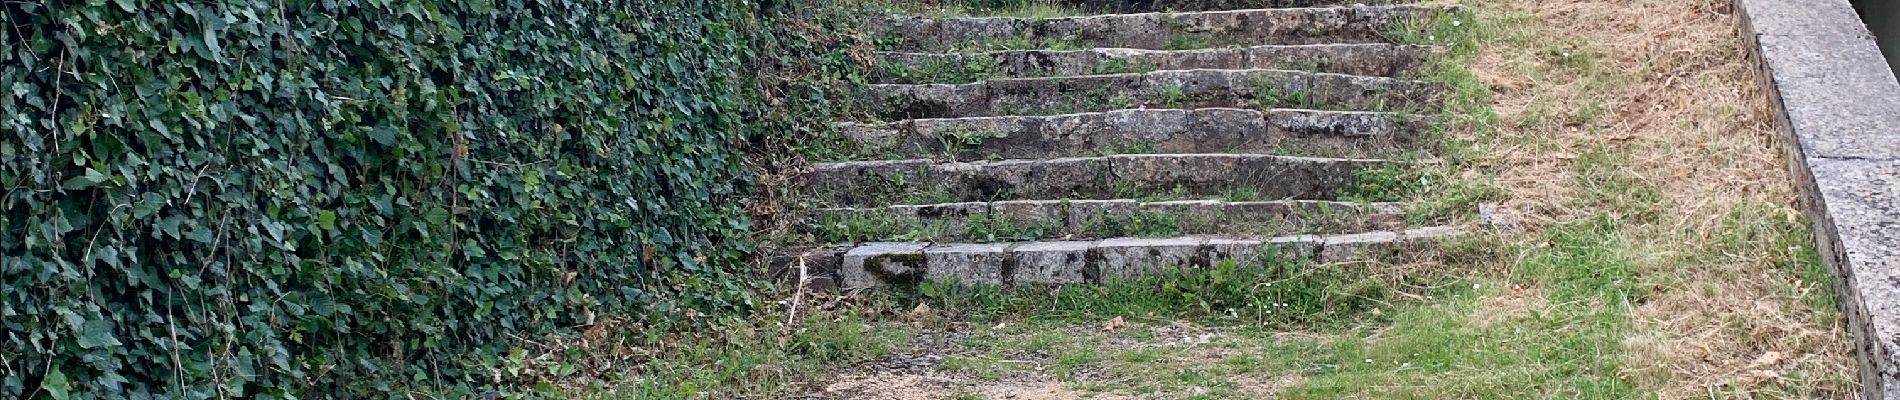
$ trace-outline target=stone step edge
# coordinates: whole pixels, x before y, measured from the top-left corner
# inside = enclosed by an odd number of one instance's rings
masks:
[[[1346,5],[1311,7],[1263,8],[1203,11],[1159,12],[1101,14],[1053,17],[970,16],[948,17],[931,17],[908,15],[892,15],[887,18],[893,21],[924,20],[1009,20],[1050,22],[1072,20],[1128,18],[1139,18],[1151,16],[1170,18],[1185,16],[1258,13],[1268,12],[1279,13],[1300,13],[1327,12],[1348,9],[1368,10],[1372,9],[1459,12],[1465,10],[1466,6],[1455,4],[1383,4],[1379,5]]]
[[[1084,205],[1126,204],[1141,207],[1155,206],[1159,207],[1191,205],[1223,206],[1244,205],[1323,205],[1348,209],[1364,209],[1384,213],[1402,213],[1406,203],[1398,202],[1376,202],[1370,203],[1318,200],[1279,200],[1257,201],[1195,200],[1176,200],[1146,201],[1131,199],[1113,199],[1105,200],[1075,199],[1073,200],[1009,200],[985,202],[966,202],[923,204],[902,204],[877,207],[836,207],[813,209],[812,213],[835,213],[868,212],[897,209],[911,209],[939,207],[979,206],[989,208],[999,205],[1048,206],[1067,205],[1071,204]]]
[[[1201,200],[1144,201],[1129,199],[1097,200],[1020,200],[903,205],[876,207],[843,207],[808,210],[802,227],[823,240],[827,233],[838,233],[865,234],[843,228],[864,222],[887,228],[894,225],[911,232],[936,232],[931,236],[942,240],[966,240],[994,242],[972,236],[973,232],[992,232],[999,227],[1009,234],[1033,232],[1035,236],[1019,236],[1015,240],[1090,240],[1133,234],[1141,229],[1161,229],[1180,235],[1264,235],[1319,234],[1356,231],[1401,229],[1407,226],[1406,203],[1384,202],[1374,203],[1310,200],[1243,201]]]
[[[1361,178],[1361,172],[1377,169],[1406,168],[1416,162],[1375,159],[1320,158],[1248,154],[1131,154],[1106,156],[959,162],[919,159],[819,163],[800,177],[814,199],[831,199],[820,203],[841,206],[875,206],[900,203],[1090,198],[1095,199],[1138,198],[1150,193],[1189,193],[1202,196],[1254,189],[1252,195],[1265,199],[1337,200]]]
[[[1008,78],[961,84],[869,84],[852,89],[856,109],[873,120],[892,121],[909,119],[1064,114],[1140,108],[1308,108],[1334,110],[1429,112],[1441,106],[1450,87],[1441,82],[1423,80],[1272,69],[1191,69],[1133,73],[1034,78]]]
[[[1232,45],[1356,43],[1393,43],[1392,33],[1406,22],[1462,12],[1460,7],[1439,5],[1395,5],[1389,6],[1292,8],[1161,13],[1109,14],[1052,18],[990,17],[947,17],[901,16],[867,21],[864,31],[884,50],[937,51],[994,47],[1128,47],[1153,49],[1204,48]]]
[[[1389,77],[1345,74],[1269,68],[1228,69],[1192,68],[1163,70],[1135,73],[1097,74],[1051,77],[998,78],[961,84],[931,83],[875,83],[865,85],[872,89],[911,87],[967,87],[982,86],[999,83],[1005,83],[1039,81],[1053,81],[1112,78],[1121,77],[1136,77],[1149,78],[1168,75],[1179,75],[1199,73],[1253,74],[1262,73],[1279,73],[1320,77],[1342,77],[1372,81],[1383,81],[1397,84],[1431,86],[1443,84],[1435,81]]]
[[[922,57],[945,56],[990,56],[1023,53],[1051,53],[1056,54],[1097,53],[1109,56],[1118,56],[1136,54],[1153,55],[1225,52],[1261,49],[1318,49],[1341,48],[1378,48],[1443,50],[1442,46],[1425,45],[1382,43],[1338,43],[1334,44],[1268,45],[1239,46],[1180,50],[1162,50],[1116,47],[1102,47],[1072,50],[997,50],[966,52],[891,51],[874,51],[876,56],[907,56]]]
[[[928,52],[882,51],[875,53],[880,63],[902,69],[880,68],[871,75],[879,83],[919,83],[918,78],[895,75],[893,71],[927,74],[926,78],[945,73],[981,75],[982,79],[1073,76],[1103,73],[1114,70],[1129,72],[1133,70],[1158,71],[1200,68],[1206,69],[1305,66],[1302,70],[1369,76],[1399,76],[1416,69],[1432,55],[1444,51],[1440,46],[1378,43],[1349,43],[1344,44],[1272,45],[1237,46],[1182,50],[1158,50],[1118,47],[1071,50],[1006,50],[963,52]],[[981,69],[971,71],[972,65],[981,65]]]
[[[1363,6],[1380,6],[1402,4],[1413,4],[1416,0],[1305,0],[1306,5],[1286,5],[1292,0],[1231,0],[1221,1],[1191,0],[1154,0],[1135,2],[1124,0],[1055,0],[1056,5],[1090,13],[1082,15],[1151,13],[1172,10],[1176,12],[1217,11],[1238,10],[1321,8],[1333,8]],[[1217,3],[1214,8],[1192,8],[1199,6],[1194,3],[1211,3]],[[1223,4],[1245,4],[1236,7],[1222,8]],[[1131,7],[1148,7],[1137,9],[1128,9]]]
[[[1387,140],[1398,146],[1424,137],[1438,117],[1400,112],[1319,110],[1292,108],[1261,110],[1219,107],[1186,109],[1132,109],[1039,116],[1007,116],[909,119],[891,122],[834,122],[833,127],[848,141],[862,147],[853,151],[852,157],[876,154],[908,158],[937,156],[955,153],[994,154],[1002,159],[1031,157],[1039,158],[1101,154],[1116,146],[1148,145],[1153,148],[1142,152],[1157,154],[1208,151],[1247,154],[1280,154],[1268,150],[1290,143],[1321,145],[1343,140],[1343,144]],[[1311,155],[1351,157],[1345,151]],[[981,141],[963,144],[961,135],[969,135]]]
[[[832,124],[840,128],[892,128],[920,123],[941,123],[961,121],[1020,120],[1048,120],[1094,116],[1100,116],[1121,113],[1171,112],[1182,112],[1191,113],[1207,111],[1256,113],[1269,117],[1278,114],[1303,114],[1325,116],[1372,116],[1427,121],[1435,119],[1434,115],[1402,112],[1378,111],[1331,110],[1296,108],[1274,108],[1262,110],[1230,107],[1202,107],[1200,108],[1137,108],[1092,112],[1082,112],[1048,115],[1017,115],[945,118],[920,118],[881,122],[839,121]]]
[[[1179,154],[1126,154],[1090,157],[1065,157],[1041,159],[1023,159],[988,161],[945,161],[923,158],[885,160],[860,160],[814,163],[813,171],[822,171],[851,168],[858,168],[908,164],[923,167],[956,170],[978,169],[993,166],[1054,162],[1079,162],[1129,160],[1164,158],[1231,158],[1276,159],[1297,162],[1320,163],[1407,163],[1409,162],[1386,159],[1364,159],[1288,156],[1260,154],[1215,153],[1183,153]]]
[[[1322,265],[1365,260],[1383,254],[1415,254],[1440,240],[1465,235],[1466,231],[1458,227],[1438,226],[1395,231],[1382,231],[1335,235],[1300,235],[1258,239],[1232,238],[1206,235],[1156,239],[1140,238],[1117,238],[1088,241],[1056,241],[983,244],[969,243],[902,243],[886,242],[825,246],[782,252],[771,258],[767,274],[782,283],[801,283],[809,288],[854,290],[913,285],[926,280],[998,285],[1082,284],[1102,283],[1104,279],[1131,278],[1183,267],[1207,267],[1230,261],[1243,265],[1273,260],[1309,260]]]

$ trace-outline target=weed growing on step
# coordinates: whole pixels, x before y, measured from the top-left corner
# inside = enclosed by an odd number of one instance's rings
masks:
[[[990,158],[985,155],[993,151],[985,151],[985,140],[1008,137],[1008,132],[970,129],[953,129],[945,131],[934,132],[938,140],[943,159],[954,160],[964,160]]]
[[[960,84],[985,81],[996,78],[1005,72],[1000,59],[982,55],[971,55],[957,58],[934,58],[914,64],[895,63],[888,60],[883,61],[888,79],[894,82],[911,83],[927,83]]]
[[[937,17],[956,17],[979,16],[1007,17],[1039,19],[1092,14],[1101,11],[1048,0],[949,0],[936,2],[900,2],[895,11],[905,14],[922,15]]]
[[[1378,168],[1368,168],[1355,171],[1355,179],[1340,193],[1340,198],[1350,201],[1369,202],[1395,202],[1409,200],[1425,188],[1435,183],[1436,179],[1427,173],[1402,166],[1389,164]]]
[[[1178,86],[1170,86],[1163,93],[1162,105],[1166,108],[1178,109],[1183,107],[1187,99],[1186,95],[1183,88]]]
[[[970,216],[965,233],[961,237],[968,240],[985,243],[1030,241],[1048,238],[1057,230],[1056,221],[1043,221],[1025,220],[997,214],[979,214]]]
[[[1106,60],[1092,68],[1091,73],[1095,75],[1104,75],[1154,72],[1160,69],[1155,63],[1148,61],[1131,61],[1127,59],[1119,58]]]
[[[1064,51],[1080,50],[1088,47],[1074,39],[1062,38],[1048,38],[1034,39],[1027,37],[1018,36],[1003,39],[989,40],[975,40],[952,46],[951,52],[969,53],[999,51],[1031,50]]]
[[[932,241],[946,236],[947,228],[944,223],[900,216],[894,213],[872,212],[863,212],[823,217],[807,228],[817,243],[900,242],[919,242]]]
[[[1095,323],[1117,316],[1163,315],[1268,328],[1342,326],[1374,316],[1366,313],[1394,303],[1395,285],[1428,281],[1419,277],[1399,279],[1364,267],[1344,266],[1313,268],[1303,256],[1282,255],[1276,246],[1263,247],[1266,256],[1245,264],[1229,261],[1207,268],[1168,268],[1167,272],[1141,277],[1107,279],[1100,285],[1053,288],[1000,288],[962,285],[943,282],[927,282],[918,290],[919,300],[947,313],[979,321],[1027,317]]]
[[[1193,32],[1178,19],[1170,19],[1168,23],[1167,42],[1164,48],[1168,50],[1188,50],[1205,49],[1230,45],[1234,43],[1234,39],[1226,34],[1211,32]]]
[[[1282,89],[1283,82],[1273,78],[1261,77],[1254,79],[1251,105],[1254,109],[1264,111],[1275,109],[1305,109],[1320,110],[1334,108],[1311,89],[1303,89],[1288,91]]]
[[[1219,43],[1224,43],[1223,36],[1215,34],[1201,33],[1175,32],[1169,34],[1169,39],[1164,48],[1167,50],[1188,50],[1205,49],[1217,47]]]
[[[1151,238],[1180,237],[1184,233],[1181,226],[1183,217],[1174,213],[1143,209],[1136,211],[1130,215],[1125,225],[1118,228],[1127,230],[1121,236]]]

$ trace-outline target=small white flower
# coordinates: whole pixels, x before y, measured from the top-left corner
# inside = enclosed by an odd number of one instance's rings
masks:
[[[1428,41],[1434,41],[1436,40],[1435,35],[1428,35]]]
[[[1459,20],[1455,20],[1453,21],[1452,22],[1452,26],[1457,27],[1461,26],[1463,21]]]
[[[1370,364],[1374,362],[1372,359],[1368,358],[1369,359],[1365,359],[1364,362]]]
[[[1477,290],[1482,288],[1482,284],[1475,284],[1475,282],[1472,286],[1472,289]]]

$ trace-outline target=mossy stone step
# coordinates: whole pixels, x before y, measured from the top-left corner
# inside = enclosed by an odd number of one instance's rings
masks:
[[[1122,14],[1050,18],[982,17],[953,17],[947,18],[899,17],[876,21],[866,27],[884,51],[947,52],[1016,49],[1043,49],[1128,48],[1156,50],[1175,50],[1235,46],[1370,43],[1393,43],[1390,35],[1413,21],[1428,21],[1440,14],[1457,9],[1453,6],[1394,5],[1163,13]]]
[[[947,240],[976,242],[1097,239],[1126,236],[1226,235],[1265,236],[1351,232],[1401,228],[1406,224],[1403,206],[1396,203],[1364,203],[1317,201],[1245,201],[1195,200],[1147,201],[1123,199],[1115,200],[1036,200],[953,203],[861,208],[831,208],[815,210],[801,225],[820,242],[883,241],[910,239]]]
[[[1277,8],[1295,8],[1404,3],[1400,1],[1384,0],[1059,0],[1054,2],[1068,8],[1099,13],[1130,13],[1198,11],[1216,11]]]
[[[1046,78],[1001,79],[967,84],[871,84],[859,94],[857,107],[885,121],[930,118],[1054,115],[1138,108],[1249,108],[1253,109],[1294,108],[1334,110],[1423,112],[1436,109],[1446,88],[1443,84],[1416,80],[1279,70],[1176,70],[1145,73]]]
[[[1307,235],[1273,237],[1264,239],[1190,236],[1166,238],[1116,238],[1086,241],[1047,241],[1012,243],[871,243],[791,249],[771,258],[769,274],[783,282],[794,282],[803,273],[806,286],[850,290],[890,287],[912,287],[926,280],[995,285],[1044,285],[1089,284],[1139,277],[1182,268],[1205,268],[1231,263],[1240,268],[1280,268],[1301,264],[1323,264],[1376,260],[1402,262],[1430,257],[1439,241],[1465,233],[1454,227],[1428,227],[1414,229],[1325,236]]]
[[[1327,44],[1322,45],[1270,46],[1237,47],[1173,51],[1114,48],[1060,51],[1048,50],[1023,50],[968,53],[880,53],[881,67],[872,71],[871,81],[878,83],[965,83],[1000,78],[1051,77],[1150,72],[1162,70],[1209,69],[1279,69],[1372,76],[1402,77],[1417,71],[1434,49],[1428,46],[1382,44]]]
[[[1139,198],[1149,195],[1188,197],[1221,196],[1239,192],[1258,199],[1337,200],[1367,172],[1394,167],[1396,163],[1387,160],[1310,158],[1239,154],[1155,154],[984,162],[940,162],[929,160],[858,161],[820,164],[805,178],[812,198],[824,204],[849,207],[974,201]]]
[[[1073,157],[1131,153],[1239,153],[1341,158],[1389,158],[1418,149],[1430,127],[1430,118],[1395,113],[1278,109],[1266,111],[1220,108],[1197,109],[1140,109],[1047,116],[1021,116],[910,120],[885,124],[840,123],[841,132],[851,141],[857,158],[944,158],[967,161],[977,160]]]

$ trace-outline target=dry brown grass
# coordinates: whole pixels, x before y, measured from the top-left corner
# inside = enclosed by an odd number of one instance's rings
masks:
[[[1607,213],[1619,222],[1648,297],[1627,306],[1635,333],[1623,343],[1629,359],[1622,374],[1643,391],[1660,393],[1663,398],[1720,398],[1849,397],[1855,389],[1851,348],[1830,301],[1806,301],[1814,296],[1833,296],[1824,282],[1807,282],[1786,263],[1792,252],[1783,238],[1803,224],[1769,112],[1737,30],[1739,13],[1728,0],[1480,0],[1474,8],[1489,19],[1509,21],[1476,59],[1475,74],[1494,90],[1499,123],[1491,154],[1478,161],[1510,196],[1504,205],[1519,212],[1532,229]],[[1580,163],[1604,160],[1637,189],[1595,186]]]

